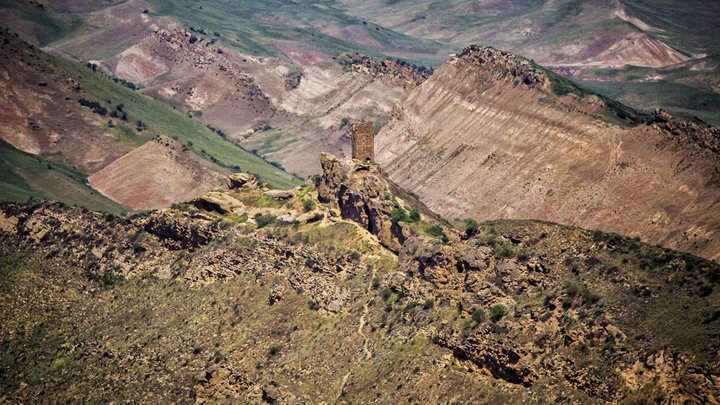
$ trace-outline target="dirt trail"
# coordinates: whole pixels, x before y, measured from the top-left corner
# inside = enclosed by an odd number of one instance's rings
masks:
[[[360,318],[357,332],[363,339],[363,344],[364,360],[367,361],[373,356],[368,346],[368,337],[364,334],[363,329],[366,323],[366,319],[369,312],[369,306],[368,302],[370,294],[371,294],[373,281],[376,275],[376,266],[373,266],[371,275],[366,288],[365,295],[368,297],[366,301],[363,305],[363,313]],[[343,377],[337,401],[339,401],[344,392],[344,389],[352,373],[350,370]]]
[[[366,323],[366,318],[369,312],[369,306],[367,300],[363,305],[363,314],[360,318],[360,324],[359,322],[358,332],[363,338],[363,350],[365,354],[365,360],[369,360],[372,356],[372,354],[368,347],[368,340],[367,336],[363,333],[363,329]],[[376,274],[376,267],[373,266],[372,273],[366,289],[366,296],[370,295],[372,287],[372,284]]]

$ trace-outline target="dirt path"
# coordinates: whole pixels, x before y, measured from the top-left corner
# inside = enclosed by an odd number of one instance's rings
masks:
[[[371,295],[373,281],[376,275],[376,266],[373,266],[372,272],[365,291],[366,297],[366,301],[363,305],[363,313],[360,318],[357,332],[363,339],[363,344],[364,360],[367,361],[372,357],[372,353],[369,348],[368,339],[366,335],[364,334],[363,329],[366,324],[367,315],[369,314],[369,304],[368,304],[370,293]],[[352,373],[350,370],[343,377],[337,401],[339,401],[344,392],[344,389]]]
[[[358,332],[363,338],[363,350],[365,354],[365,360],[369,360],[372,356],[372,354],[368,347],[368,340],[367,336],[363,333],[363,329],[366,323],[366,319],[369,312],[369,306],[367,300],[363,305],[363,314],[360,318]],[[374,265],[373,268],[372,273],[366,289],[366,296],[370,296],[373,281],[376,275],[376,268]]]

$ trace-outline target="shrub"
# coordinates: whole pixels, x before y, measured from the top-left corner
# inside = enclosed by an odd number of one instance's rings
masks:
[[[442,226],[441,226],[437,224],[433,224],[426,228],[426,233],[431,236],[436,237],[440,237],[444,236],[443,230]]]
[[[493,322],[496,322],[506,315],[506,308],[501,304],[494,304],[490,309],[490,317]]]
[[[269,348],[268,353],[268,357],[273,357],[278,354],[279,354],[282,348],[281,346],[277,345],[273,345]]]
[[[312,211],[315,207],[316,205],[314,201],[309,199],[303,201],[303,208],[305,212],[307,212]]]
[[[423,304],[422,306],[424,310],[429,310],[433,308],[434,306],[434,300],[432,299],[427,299]]]
[[[392,294],[392,290],[390,288],[386,288],[382,290],[381,294],[381,298],[385,301],[386,301],[390,298]]]
[[[486,318],[486,315],[484,310],[480,309],[476,309],[472,311],[472,320],[479,324],[485,322]]]
[[[408,312],[412,310],[418,306],[417,302],[413,301],[409,301],[406,305],[404,309],[404,312]]]
[[[513,248],[504,243],[500,244],[497,244],[494,249],[493,253],[496,258],[506,258],[513,257],[515,256],[515,252]]]
[[[472,236],[478,233],[479,226],[478,222],[473,219],[470,218],[465,220],[465,231],[467,236]]]
[[[495,236],[491,234],[487,235],[483,234],[484,235],[479,235],[476,240],[476,244],[479,246],[488,246],[493,247],[497,244],[497,240]]]
[[[262,228],[275,222],[276,218],[276,216],[269,214],[256,214],[255,218],[258,228]]]
[[[348,125],[349,121],[349,117],[346,116],[341,119],[340,126],[339,128],[341,129]]]
[[[391,217],[393,222],[397,223],[398,222],[405,221],[407,218],[407,213],[403,208],[399,206],[395,206],[395,207],[391,213]]]
[[[419,222],[421,218],[418,209],[414,208],[413,207],[410,211],[408,218],[409,222]]]

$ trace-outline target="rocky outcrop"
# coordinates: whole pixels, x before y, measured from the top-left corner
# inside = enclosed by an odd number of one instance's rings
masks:
[[[145,231],[159,238],[165,245],[171,249],[193,249],[206,244],[217,234],[217,229],[210,221],[202,220],[190,220],[186,217],[167,210],[152,212],[144,226]]]
[[[427,79],[432,73],[433,69],[408,63],[399,59],[376,59],[357,53],[352,54],[342,54],[337,59],[344,69],[357,71],[376,75],[393,80],[406,82],[415,86],[419,85]]]
[[[403,225],[392,220],[392,212],[396,204],[391,198],[388,185],[384,179],[377,165],[370,163],[363,163],[356,160],[340,159],[324,152],[321,156],[321,163],[323,172],[318,189],[318,199],[325,203],[337,204],[343,219],[353,220],[378,238],[382,245],[395,252],[399,252],[407,236],[407,231],[403,229]]]
[[[692,142],[717,154],[720,154],[720,127],[713,127],[675,117],[665,110],[659,109],[653,114],[649,124],[662,131],[668,135],[683,141]]]
[[[493,80],[499,80],[508,81],[515,85],[523,85],[529,88],[550,89],[550,82],[547,76],[544,72],[537,68],[528,60],[510,53],[490,47],[478,45],[471,45],[458,54],[450,63],[454,63],[468,67],[479,69],[492,75]]]
[[[263,193],[267,196],[276,200],[288,200],[292,198],[298,194],[299,189],[295,189],[285,190],[269,190]]]
[[[255,176],[249,173],[240,172],[231,174],[227,179],[227,185],[229,189],[252,189],[258,187],[257,181]]]
[[[193,203],[197,208],[222,214],[227,214],[244,209],[244,204],[226,193],[216,192],[210,192],[194,200]]]

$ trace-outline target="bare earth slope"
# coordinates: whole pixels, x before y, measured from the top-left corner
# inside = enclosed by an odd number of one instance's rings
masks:
[[[189,200],[214,188],[221,184],[223,177],[222,173],[207,162],[192,153],[187,151],[175,142],[167,138],[156,138],[116,160],[111,164],[89,178],[90,185],[107,196],[133,209],[146,209],[167,207],[171,204]]]
[[[114,119],[106,114],[115,107],[87,92],[71,73],[55,63],[53,57],[43,53],[6,33],[2,33],[0,48],[0,137],[18,149],[34,154],[54,155],[55,159],[93,173],[146,140],[131,131],[121,131],[119,127],[131,125],[117,119],[112,127],[107,124]],[[87,102],[102,102],[94,109]],[[102,111],[102,115],[93,111]]]
[[[720,177],[717,150],[687,139],[687,134],[673,135],[658,124],[625,128],[602,120],[608,109],[604,101],[591,95],[582,99],[571,94],[561,97],[554,95],[546,74],[531,67],[529,63],[494,50],[480,47],[469,49],[443,66],[423,84],[395,111],[394,118],[377,136],[377,158],[393,180],[417,193],[429,207],[449,219],[475,216],[483,219],[506,218],[534,218],[639,236],[647,241],[713,258],[720,257]],[[705,129],[693,127],[700,133],[707,134]]]
[[[158,30],[137,44],[115,56],[97,62],[108,73],[144,86],[143,93],[178,108],[219,131],[229,139],[233,140],[296,173],[304,175],[318,173],[317,157],[318,149],[340,154],[349,150],[346,126],[341,124],[344,117],[353,120],[369,119],[380,122],[388,121],[392,106],[404,98],[428,73],[415,71],[409,66],[398,66],[395,61],[363,58],[358,54],[340,56],[337,60],[299,61],[300,65],[275,57],[257,57],[237,52],[220,45],[217,39],[187,30]]]

